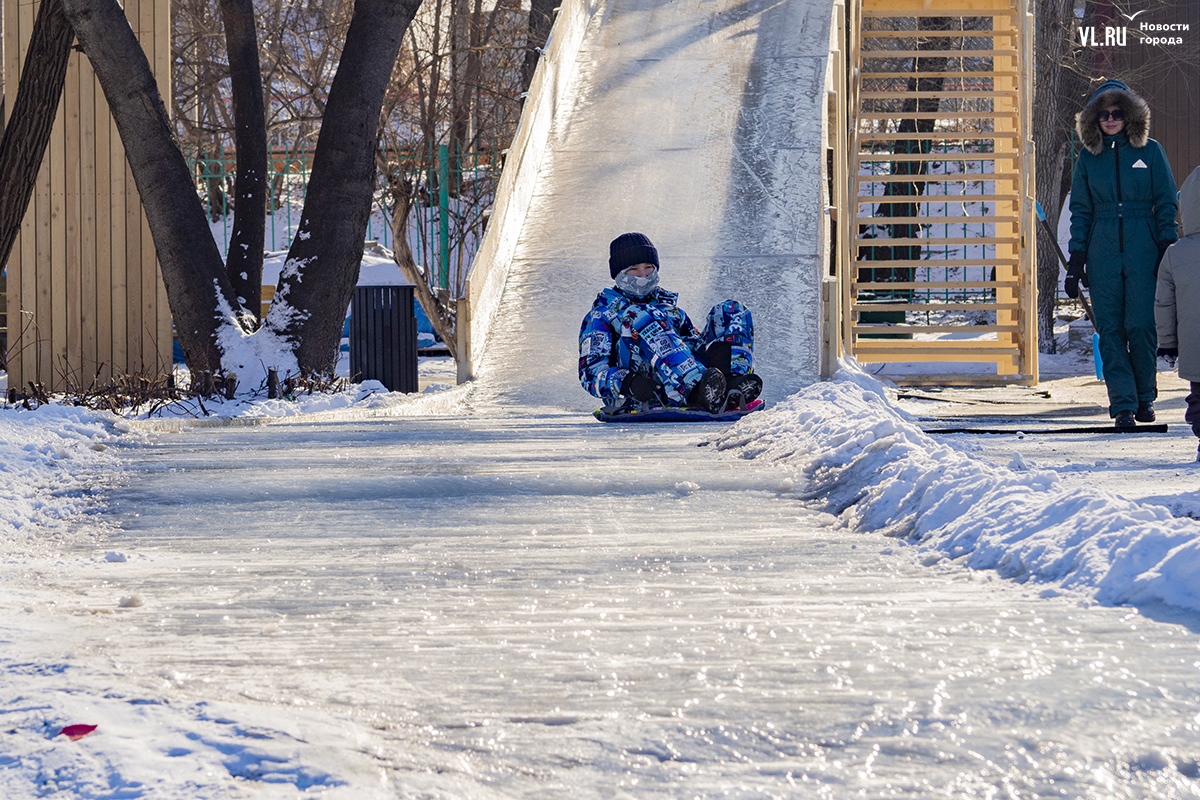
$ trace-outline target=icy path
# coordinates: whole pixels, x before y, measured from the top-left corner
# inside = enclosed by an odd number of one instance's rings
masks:
[[[663,252],[663,282],[695,317],[726,295],[742,298],[757,316],[760,362],[772,403],[804,386],[816,372],[814,319],[820,268],[819,131],[829,0],[612,0],[598,10],[579,57],[581,78],[554,136],[485,360],[461,416],[290,423],[166,433],[121,453],[131,472],[113,496],[112,532],[64,544],[63,556],[7,586],[30,610],[0,624],[0,701],[12,717],[101,722],[101,732],[75,749],[23,722],[20,756],[0,755],[16,797],[52,796],[59,785],[72,797],[580,798],[947,797],[1196,797],[1200,765],[1200,649],[1195,631],[1117,609],[1085,608],[955,565],[921,566],[893,539],[841,530],[796,499],[797,479],[785,466],[738,459],[697,444],[720,429],[693,426],[605,427],[586,415],[596,405],[575,382],[577,325],[604,282],[607,241],[626,229],[647,232]]]
[[[575,414],[505,418],[430,418],[197,430],[164,436],[126,454],[137,474],[114,499],[124,529],[102,546],[129,555],[75,586],[80,607],[112,607],[120,596],[139,595],[145,606],[91,619],[91,653],[109,657],[129,681],[156,687],[173,701],[251,701],[288,712],[298,706],[362,724],[362,750],[376,758],[398,797],[877,797],[1196,797],[1200,684],[1196,633],[1113,609],[1085,609],[964,570],[921,567],[887,539],[841,532],[788,496],[794,478],[781,467],[731,459],[698,444],[714,427],[604,428]]]

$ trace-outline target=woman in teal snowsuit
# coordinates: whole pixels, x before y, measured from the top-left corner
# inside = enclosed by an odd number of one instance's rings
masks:
[[[1120,81],[1108,80],[1098,88],[1076,119],[1076,131],[1085,149],[1080,152],[1073,175],[1070,206],[1071,222],[1070,256],[1065,287],[1068,297],[1078,296],[1078,283],[1090,288],[1109,403],[1109,412],[1119,429],[1132,429],[1136,422],[1154,422],[1153,402],[1157,395],[1157,344],[1154,313],[1155,278],[1162,254],[1176,238],[1177,189],[1163,148],[1149,136],[1150,111],[1146,102]]]

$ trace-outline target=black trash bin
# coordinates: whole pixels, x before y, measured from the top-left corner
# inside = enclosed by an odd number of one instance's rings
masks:
[[[414,292],[412,286],[357,286],[352,298],[349,331],[350,374],[353,381],[378,380],[390,391],[413,393],[418,391],[417,346],[417,324],[414,308]]]

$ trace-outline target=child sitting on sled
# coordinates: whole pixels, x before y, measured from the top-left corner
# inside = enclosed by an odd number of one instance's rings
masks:
[[[676,305],[678,294],[659,288],[659,259],[657,250],[647,237],[639,233],[625,233],[610,242],[609,268],[616,285],[600,292],[582,324],[579,339],[579,378],[584,389],[604,401],[606,409],[616,409],[629,403],[698,408],[714,414],[743,406],[758,397],[763,387],[761,378],[753,373],[753,323],[750,311],[733,299],[711,308],[704,331],[698,331],[685,312]]]

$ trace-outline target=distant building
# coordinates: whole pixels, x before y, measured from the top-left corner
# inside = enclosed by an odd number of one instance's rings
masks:
[[[1164,146],[1178,185],[1200,164],[1200,78],[1200,2],[1189,0],[1095,0],[1096,25],[1124,28],[1125,46],[1102,49],[1097,64],[1097,76],[1121,78],[1148,101],[1151,109],[1151,136]]]

